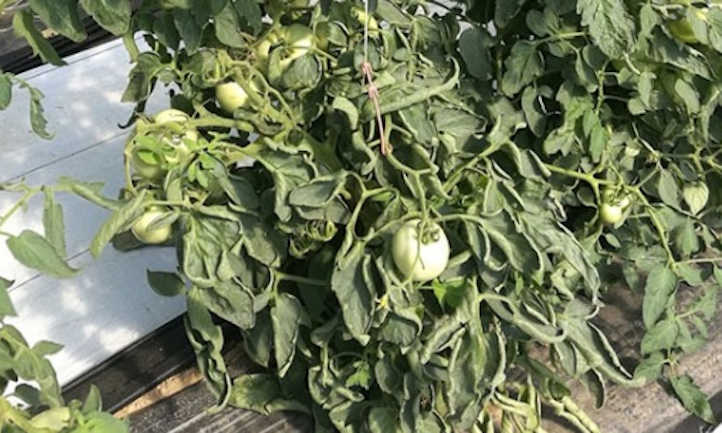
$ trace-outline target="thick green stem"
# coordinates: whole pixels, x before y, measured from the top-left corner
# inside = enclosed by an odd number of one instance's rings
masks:
[[[288,274],[278,271],[275,272],[275,273],[279,280],[291,281],[303,284],[312,285],[322,287],[326,287],[330,284],[326,281]]]

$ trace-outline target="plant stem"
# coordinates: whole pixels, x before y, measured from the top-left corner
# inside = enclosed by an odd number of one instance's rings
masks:
[[[666,233],[662,224],[657,215],[655,210],[649,203],[644,195],[639,189],[635,189],[634,191],[637,196],[643,201],[650,219],[653,225],[657,231],[660,238],[660,241],[664,248],[668,257],[668,261],[670,265],[674,266],[676,264],[676,260],[669,246],[669,242]]]
[[[554,35],[535,41],[540,44],[543,43],[556,41],[560,40],[573,39],[579,37],[583,37],[588,34],[585,32],[571,32],[567,33],[563,33]]]
[[[455,171],[444,184],[444,192],[448,194],[458,182],[461,178],[462,174],[468,169],[484,158],[492,154],[501,148],[506,142],[498,142],[491,145],[481,153],[476,156]]]
[[[14,206],[10,208],[11,209],[0,218],[0,227],[2,227],[7,221],[11,217],[21,208],[26,204],[29,199],[33,197],[36,193],[40,192],[40,189],[35,189],[27,188],[25,194],[16,202]]]
[[[276,271],[275,273],[277,277],[281,280],[291,281],[299,283],[304,284],[312,285],[322,287],[327,287],[329,283],[326,281],[315,279],[299,276],[287,274],[280,271]]]
[[[598,179],[593,176],[584,173],[580,173],[572,170],[566,169],[550,164],[545,163],[544,166],[550,171],[559,174],[578,179],[583,180],[590,184],[594,188],[598,188],[599,185],[612,185],[616,183],[609,180],[602,179]]]
[[[696,264],[711,263],[715,263],[722,262],[722,257],[719,257],[715,258],[702,258],[692,259],[676,262],[679,264]]]

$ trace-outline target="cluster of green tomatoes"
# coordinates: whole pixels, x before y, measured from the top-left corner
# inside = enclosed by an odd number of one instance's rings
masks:
[[[393,259],[399,271],[410,280],[419,282],[432,280],[440,275],[448,265],[450,250],[448,238],[439,224],[415,219],[405,223],[393,236],[391,248]],[[200,138],[196,129],[188,128],[181,135],[162,138],[166,151],[159,157],[157,152],[144,153],[142,145],[136,145],[131,157],[131,166],[135,177],[160,183],[167,172],[164,166],[175,164],[191,154],[190,145]],[[316,47],[323,49],[325,42],[314,35],[311,29],[301,24],[294,24],[269,31],[255,45],[254,53],[261,69],[268,61],[271,48],[281,42],[286,48],[280,64],[282,69],[288,68],[293,61],[305,55]],[[254,97],[260,95],[259,84],[254,82],[240,83],[231,80],[220,83],[215,87],[216,102],[223,111],[230,114],[241,108],[248,108]],[[131,231],[138,240],[146,244],[155,245],[167,243],[172,237],[172,226],[157,224],[167,215],[167,210],[159,207],[150,207],[132,226]],[[152,123],[157,126],[173,123],[181,125],[191,119],[187,113],[175,109],[167,109],[152,117]],[[148,133],[147,124],[141,123],[136,127],[134,139]],[[356,19],[366,22],[365,12],[359,9],[354,11]],[[371,18],[368,25],[372,29],[377,29],[377,23]],[[248,95],[253,91],[257,95]]]

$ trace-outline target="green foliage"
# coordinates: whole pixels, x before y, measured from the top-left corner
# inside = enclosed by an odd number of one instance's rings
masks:
[[[543,403],[585,433],[600,430],[571,400],[568,384],[579,379],[602,405],[607,380],[630,387],[664,379],[686,408],[710,423],[714,417],[701,389],[678,370],[679,358],[703,345],[718,302],[722,197],[713,186],[722,182],[722,139],[720,23],[718,7],[699,14],[698,5],[614,0],[473,1],[430,17],[413,0],[380,0],[369,8],[376,23],[364,40],[358,5],[339,0],[288,8],[276,1],[143,1],[129,30],[143,32],[152,50],[141,54],[131,38],[124,38],[135,64],[122,100],[135,103],[139,114],[157,84],[177,86],[171,103],[190,117],[162,124],[141,113],[125,150],[125,185],[118,201],[102,197],[99,186],[66,179],[44,190],[14,185],[7,190],[24,193],[21,203],[45,191],[44,236],[29,231],[7,241],[20,263],[61,277],[75,274],[65,262],[62,213],[53,192],[73,192],[113,212],[90,246],[97,257],[108,243],[131,248],[128,230],[148,209],[164,207],[164,216],[150,225],[173,227],[181,274],[148,272],[150,286],[163,295],[182,294],[188,298],[187,333],[219,408],[228,403],[265,413],[293,408],[313,415],[319,431],[398,431],[402,432],[483,431],[494,427],[491,405],[501,410],[502,431],[538,431]],[[413,282],[397,269],[389,249],[392,236],[405,222],[439,223],[449,240],[452,255],[444,273],[432,281]],[[641,357],[633,375],[626,370],[612,344],[595,323],[611,285],[622,283],[643,295]],[[269,371],[230,380],[222,354],[223,336],[213,314],[240,328],[248,356]],[[69,2],[34,2],[31,10],[67,37],[81,37]],[[105,1],[80,5],[114,33],[127,28],[127,2]],[[236,81],[248,101],[227,113],[215,103],[215,86]],[[46,60],[56,61],[25,10],[16,17],[16,26]],[[0,79],[0,107],[8,106],[14,77]],[[678,20],[688,20],[695,40],[674,33]],[[314,36],[299,42],[284,32],[293,25]],[[618,206],[614,221],[603,221],[602,206]],[[13,314],[8,302],[0,289],[0,313]],[[547,347],[552,356],[540,358],[537,346]],[[366,84],[372,75],[379,100]]]

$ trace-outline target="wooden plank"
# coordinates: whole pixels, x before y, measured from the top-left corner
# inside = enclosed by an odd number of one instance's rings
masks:
[[[214,405],[212,396],[203,383],[193,386],[172,399],[166,400],[145,411],[130,417],[131,433],[173,433],[205,431],[210,432],[260,433],[312,433],[312,422],[308,417],[297,413],[277,413],[267,417],[258,415],[252,412],[240,409],[228,408],[214,414],[209,413],[206,409]]]
[[[210,432],[220,432],[231,431],[239,433],[311,433],[312,420],[304,414],[290,412],[273,414],[269,416],[263,416],[250,411],[228,407],[217,413],[209,411],[215,403],[214,398],[204,383],[196,383],[200,376],[195,368],[188,372],[182,373],[189,386],[180,392],[172,388],[173,396],[160,401],[140,411],[134,411],[134,404],[115,414],[122,417],[124,413],[131,413],[127,417],[130,423],[132,433],[179,433],[205,431]],[[259,370],[244,355],[238,340],[232,340],[227,344],[228,348],[225,355],[231,376],[240,374]],[[139,404],[150,400],[156,395],[163,395],[162,387],[172,387],[175,381],[173,377],[138,400]],[[183,378],[180,377],[176,380],[182,384]]]
[[[182,319],[178,318],[168,323],[96,367],[64,387],[63,395],[67,402],[74,399],[83,401],[87,395],[91,384],[98,386],[101,391],[103,407],[107,411],[114,412],[124,408],[126,413],[141,410],[137,403],[129,407],[129,403],[148,398],[145,394],[157,386],[163,390],[168,390],[163,385],[169,377],[173,382],[178,382],[177,372],[190,371],[197,375],[196,369],[187,370],[194,364],[194,355],[186,337]],[[181,374],[182,380],[186,388],[189,383]],[[166,392],[165,397],[175,394]]]

